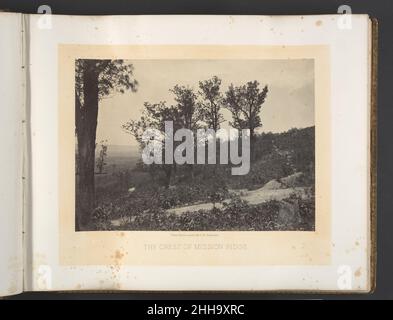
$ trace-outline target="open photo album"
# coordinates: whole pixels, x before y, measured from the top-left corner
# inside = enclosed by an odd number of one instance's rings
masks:
[[[376,150],[376,91],[377,23],[367,15],[266,16],[165,15],[159,16],[73,16],[0,13],[0,98],[0,130],[2,141],[0,164],[3,174],[0,184],[0,297],[28,291],[122,290],[127,291],[208,291],[370,292],[375,288]]]

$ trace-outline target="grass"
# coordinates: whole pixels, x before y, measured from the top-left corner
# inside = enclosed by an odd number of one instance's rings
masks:
[[[314,190],[314,147],[313,127],[302,130],[293,130],[283,134],[266,134],[259,137],[258,157],[252,163],[250,171],[246,176],[231,176],[232,165],[194,165],[191,178],[189,166],[178,166],[170,181],[170,188],[166,186],[165,171],[156,166],[144,167],[139,164],[140,155],[134,151],[125,153],[118,147],[113,154],[109,152],[104,174],[95,174],[95,191],[96,205],[90,230],[159,230],[204,231],[233,230],[242,231],[315,230],[315,206],[314,191],[304,198],[293,196],[279,201],[273,200],[255,205],[251,205],[238,197],[234,197],[229,203],[223,201],[231,196],[230,190],[251,190],[260,188],[273,179],[278,181],[296,172],[303,172],[302,176],[292,187],[303,187]],[[223,204],[218,208],[201,210],[194,212],[184,212],[178,215],[168,212],[167,209],[208,202]],[[114,226],[111,221],[120,220],[120,225]],[[273,139],[278,147],[273,148]]]
[[[108,218],[115,207],[107,207],[108,212],[102,207],[95,217],[95,228],[99,230],[116,230],[157,231],[278,231],[292,231],[290,230],[307,231],[314,230],[315,226],[314,215],[314,198],[302,199],[289,198],[285,200],[286,205],[296,202],[300,207],[298,219],[294,221],[281,215],[282,202],[273,200],[258,205],[252,206],[239,198],[235,198],[228,204],[224,204],[222,209],[214,208],[210,210],[200,210],[196,212],[187,212],[180,215],[168,214],[162,209],[156,208],[147,212],[140,211],[128,216],[123,220],[123,224],[116,227],[112,226]]]

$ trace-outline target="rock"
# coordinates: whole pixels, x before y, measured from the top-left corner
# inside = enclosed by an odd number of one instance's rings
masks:
[[[287,187],[294,187],[298,186],[299,182],[303,177],[303,173],[301,172],[297,172],[293,174],[286,177],[280,179],[281,182]]]
[[[284,201],[283,201],[279,203],[278,222],[280,225],[289,226],[295,225],[301,222],[301,218],[299,210],[299,206],[297,202],[291,203]]]
[[[271,180],[265,184],[262,188],[264,190],[274,190],[284,188],[283,184],[278,181],[274,179],[275,180]]]

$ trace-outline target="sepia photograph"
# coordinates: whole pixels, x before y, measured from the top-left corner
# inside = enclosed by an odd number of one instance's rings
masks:
[[[345,5],[334,11],[297,10],[276,15],[259,15],[258,11],[225,13],[172,14],[166,10],[163,14],[129,13],[123,10],[113,13],[102,10],[71,15],[47,4],[32,12],[0,12],[0,45],[3,49],[1,81],[3,90],[0,117],[4,146],[0,220],[0,298],[23,294],[53,296],[53,292],[76,294],[80,298],[88,292],[117,294],[135,299],[142,295],[198,296],[220,294],[224,296],[292,294],[372,294],[377,287],[377,192],[378,74],[378,22],[373,14]],[[142,315],[199,315],[252,314],[244,303],[165,305],[152,302],[140,304]]]
[[[314,59],[245,59],[231,60],[155,59],[147,60],[75,59],[75,231],[315,231],[315,128]]]

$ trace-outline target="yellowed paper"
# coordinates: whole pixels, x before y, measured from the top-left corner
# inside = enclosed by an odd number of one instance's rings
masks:
[[[59,45],[58,51],[59,57],[59,182],[60,247],[59,256],[61,265],[247,265],[320,265],[329,264],[331,258],[330,225],[330,169],[330,165],[329,51],[327,46],[142,46],[117,46]],[[316,181],[315,185],[316,211],[315,231],[223,231],[219,232],[171,231],[101,231],[75,232],[75,115],[74,111],[75,59],[99,59],[236,59],[313,59],[315,68],[315,149]]]

